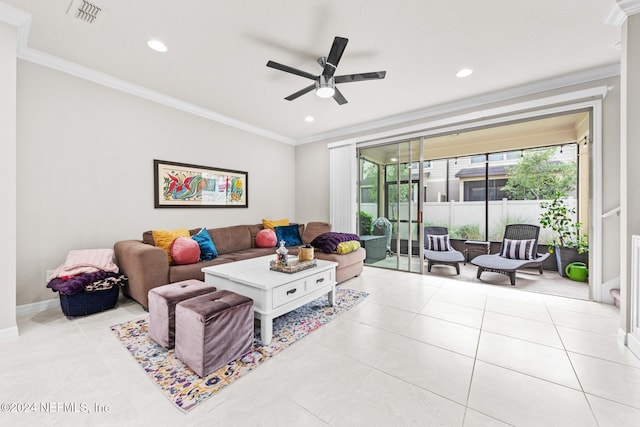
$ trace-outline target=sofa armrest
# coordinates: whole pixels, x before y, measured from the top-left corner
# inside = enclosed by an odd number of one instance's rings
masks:
[[[119,267],[122,273],[128,277],[128,284],[123,288],[124,293],[137,301],[146,309],[148,306],[148,294],[149,290],[159,286],[168,284],[169,278],[169,266],[166,252],[162,249],[145,243],[139,240],[123,240],[115,243],[114,248],[116,263]]]

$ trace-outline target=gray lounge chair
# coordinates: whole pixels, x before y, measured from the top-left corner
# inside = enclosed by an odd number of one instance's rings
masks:
[[[541,254],[537,253],[537,249],[540,226],[529,224],[511,224],[506,226],[500,252],[497,254],[481,255],[472,259],[471,264],[478,266],[477,277],[479,280],[482,272],[486,271],[498,273],[506,275],[510,278],[511,285],[515,287],[516,279],[516,271],[525,268],[537,268],[540,274],[543,274],[543,268],[542,263],[549,257],[549,253]],[[505,239],[516,240],[534,240],[532,249],[533,259],[514,259],[501,256],[505,247]]]
[[[432,265],[438,264],[447,265],[455,267],[457,274],[460,275],[460,268],[459,263],[465,260],[464,255],[460,252],[453,249],[444,251],[428,250],[427,237],[429,235],[447,235],[448,231],[447,227],[424,227],[424,233],[425,245],[424,256],[428,263],[428,272],[431,272]]]

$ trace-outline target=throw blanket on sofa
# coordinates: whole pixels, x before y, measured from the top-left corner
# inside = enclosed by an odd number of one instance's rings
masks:
[[[319,235],[311,242],[312,246],[321,250],[325,253],[334,253],[341,242],[354,241],[359,241],[360,239],[358,235],[348,233],[332,232],[327,232]]]

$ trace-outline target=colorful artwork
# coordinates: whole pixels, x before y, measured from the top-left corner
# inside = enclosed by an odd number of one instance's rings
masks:
[[[244,172],[178,163],[154,160],[155,184],[155,207],[248,207],[247,195],[248,173]]]

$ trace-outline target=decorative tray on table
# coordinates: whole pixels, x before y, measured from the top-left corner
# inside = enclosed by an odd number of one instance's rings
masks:
[[[308,261],[303,261],[301,262],[294,258],[288,260],[288,264],[284,266],[281,265],[274,260],[270,261],[270,270],[286,273],[290,274],[295,273],[311,268],[316,267],[317,263],[315,259]]]

